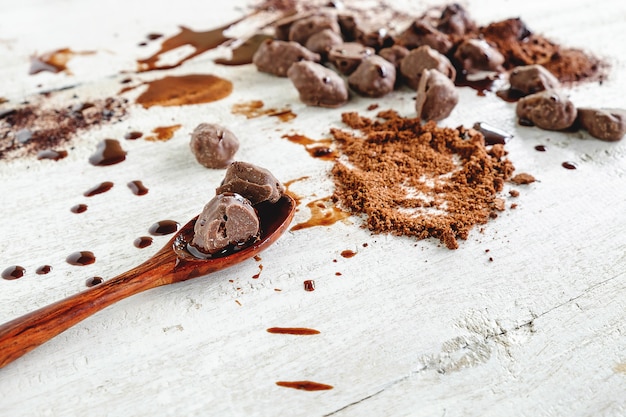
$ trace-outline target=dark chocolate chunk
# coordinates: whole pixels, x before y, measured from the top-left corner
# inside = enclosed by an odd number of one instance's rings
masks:
[[[305,45],[308,39],[313,35],[326,29],[330,30],[335,33],[339,34],[341,33],[339,25],[335,16],[323,14],[317,14],[294,21],[289,30],[289,40],[300,43],[301,45]]]
[[[464,7],[457,3],[454,3],[446,6],[441,15],[440,20],[437,26],[437,29],[444,33],[455,36],[460,37],[477,29],[476,23],[473,21]]]
[[[347,88],[344,80],[335,72],[319,64],[311,62],[304,61],[292,65],[288,72],[288,76],[299,93],[300,99],[302,102],[308,105],[324,107],[338,107],[346,103],[349,97]]]
[[[607,141],[619,141],[626,133],[626,109],[611,109],[605,108],[601,109],[585,108],[578,108],[578,118],[581,127],[587,131],[596,138]]]
[[[423,45],[427,45],[441,53],[446,54],[449,52],[453,45],[451,41],[447,35],[433,27],[426,19],[417,19],[412,23],[410,27],[400,34],[396,40],[396,43],[404,46],[409,49],[414,49]]]
[[[496,48],[492,46],[486,41],[482,39],[469,39],[459,44],[454,54],[454,59],[458,62],[465,73],[472,74],[483,71],[500,72],[504,70],[503,65],[505,58]]]
[[[328,29],[323,30],[314,34],[309,37],[305,44],[306,48],[325,57],[332,48],[343,43],[342,37],[337,33],[332,30]]]
[[[437,70],[445,76],[453,80],[456,78],[456,71],[454,67],[447,57],[429,46],[425,45],[410,51],[408,55],[403,59],[400,65],[401,72],[406,82],[411,88],[416,89],[419,84],[420,78],[424,69],[433,69]]]
[[[347,75],[351,74],[365,58],[374,55],[375,51],[373,48],[367,47],[355,42],[348,42],[334,47],[329,51],[328,58],[329,60],[342,74]]]
[[[531,65],[516,67],[511,73],[509,77],[510,86],[511,90],[519,91],[523,95],[533,94],[538,92],[558,88],[560,84],[557,78],[544,67],[540,65]]]
[[[577,109],[565,94],[556,90],[548,90],[523,97],[517,102],[516,113],[519,118],[528,120],[538,127],[548,130],[561,130],[569,128],[575,122],[577,115]]]
[[[284,186],[274,176],[271,172],[266,169],[246,162],[236,161],[229,166],[226,172],[223,183],[216,191],[217,194],[228,193],[235,193],[244,197],[254,205],[266,201],[273,203],[279,200],[285,190]]]
[[[294,42],[289,42],[277,40],[267,40],[261,44],[259,48],[253,57],[253,62],[259,71],[276,75],[282,77],[286,77],[290,66],[296,62],[307,61],[319,62],[321,58],[320,55],[310,51],[298,43]]]
[[[371,97],[381,97],[392,91],[393,91],[396,79],[396,69],[394,65],[380,56],[376,55],[363,61],[349,77],[348,80],[350,87],[360,94]]]
[[[434,69],[424,69],[420,81],[417,91],[415,106],[418,117],[424,120],[433,120],[438,121],[448,117],[458,102],[459,96],[452,80],[440,72]]]
[[[195,128],[191,136],[190,146],[193,153],[199,163],[208,168],[225,168],[231,164],[233,158],[239,147],[239,142],[236,136],[228,129],[216,124],[202,123]]]
[[[195,224],[192,245],[207,253],[215,253],[232,246],[242,245],[259,236],[260,225],[256,211],[248,200],[237,194],[219,194],[207,203]]]

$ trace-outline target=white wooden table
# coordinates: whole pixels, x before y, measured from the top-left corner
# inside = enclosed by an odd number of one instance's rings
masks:
[[[451,252],[435,242],[369,234],[355,217],[333,225],[289,232],[260,257],[214,275],[146,292],[106,309],[0,370],[0,416],[132,415],[137,416],[363,416],[626,416],[626,140],[607,144],[582,133],[555,133],[517,126],[513,104],[463,88],[459,106],[443,124],[455,126],[484,120],[516,135],[507,147],[518,171],[532,173],[539,181],[521,188],[516,210],[508,210]],[[303,148],[280,137],[294,132],[314,138],[326,137],[331,126],[340,126],[341,111],[363,111],[372,101],[358,98],[337,111],[303,107],[285,80],[258,74],[252,66],[234,67],[216,66],[212,59],[225,51],[215,50],[188,62],[170,74],[211,73],[232,80],[236,90],[227,99],[200,106],[132,108],[126,120],[81,134],[67,158],[56,162],[29,158],[0,162],[0,269],[16,264],[27,268],[24,278],[0,281],[0,323],[85,289],[85,280],[92,276],[112,277],[144,261],[169,239],[161,236],[147,249],[136,249],[132,242],[157,220],[171,219],[184,223],[200,211],[224,173],[198,166],[188,149],[189,134],[199,122],[217,122],[231,127],[243,142],[237,157],[267,167],[284,182],[307,176],[290,187],[304,199],[294,222],[308,219],[307,201],[331,195],[330,162],[311,158]],[[111,96],[119,90],[122,70],[133,71],[137,60],[157,50],[158,40],[141,49],[138,45],[150,31],[173,35],[180,24],[203,31],[243,16],[245,1],[200,4],[187,0],[168,2],[1,0],[0,9],[0,95],[13,103],[34,97],[39,90],[76,85],[50,99],[61,100],[75,94],[84,99]],[[535,31],[564,44],[585,48],[607,59],[614,66],[606,83],[577,86],[569,91],[577,105],[626,107],[626,4],[617,0],[525,1],[468,1],[467,7],[480,24],[518,15]],[[73,75],[44,73],[28,77],[29,55],[64,47],[97,53],[73,58],[68,65]],[[271,116],[249,119],[231,113],[232,104],[261,99],[268,108],[290,106],[297,117],[286,124]],[[126,162],[109,167],[94,167],[86,161],[103,138],[118,138],[128,153]],[[167,142],[123,141],[125,132],[181,123],[173,138]],[[404,91],[375,102],[412,116],[411,95]],[[309,392],[276,386],[277,381],[309,380],[334,386],[332,390]],[[77,250],[93,250],[98,260],[85,268],[68,265],[64,257]],[[321,331],[313,336],[268,334],[269,327],[306,327]],[[111,191],[87,200],[81,193],[103,180],[116,183]],[[134,196],[124,184],[140,178],[150,190],[146,196]],[[427,3],[396,1],[417,14]],[[78,203],[88,203],[88,212],[75,214],[68,209]],[[48,263],[54,268],[48,275],[35,275],[35,268]],[[579,169],[571,171],[561,168],[561,161],[574,161]],[[315,280],[315,292],[304,291],[303,280]],[[165,75],[147,73],[131,76],[147,80]],[[339,255],[344,249],[357,252],[351,259]],[[547,153],[533,150],[537,144],[548,145]]]

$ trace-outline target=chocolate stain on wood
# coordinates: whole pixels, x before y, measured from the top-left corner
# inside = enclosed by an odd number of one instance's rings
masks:
[[[177,123],[176,125],[166,126],[157,127],[152,130],[153,135],[149,135],[145,137],[145,141],[167,141],[171,139],[176,131],[183,125]]]
[[[338,157],[338,153],[332,146],[332,139],[328,138],[316,140],[312,139],[300,134],[286,134],[281,137],[293,143],[303,145],[307,152],[313,157],[319,159],[333,161]]]
[[[253,56],[261,44],[268,39],[273,39],[273,37],[265,34],[257,34],[243,42],[238,46],[232,50],[232,55],[230,59],[222,58],[215,59],[214,62],[221,65],[234,66],[244,65],[252,63]]]
[[[261,117],[263,116],[276,117],[283,122],[287,122],[297,117],[297,115],[291,111],[288,107],[279,109],[273,108],[264,108],[264,102],[261,100],[254,100],[246,102],[237,103],[232,106],[231,110],[231,114],[242,115],[248,119]]]
[[[320,333],[320,331],[315,329],[308,328],[294,327],[272,327],[267,329],[267,333],[278,334],[301,335],[315,335]]]
[[[114,183],[109,181],[105,181],[91,188],[82,194],[86,197],[91,197],[95,195],[104,193],[110,190],[114,185]]]
[[[67,65],[71,58],[77,55],[91,55],[95,54],[95,51],[73,51],[68,48],[62,48],[39,55],[34,55],[30,57],[30,64],[29,75],[33,75],[45,71],[55,73],[64,72],[71,76],[71,72],[68,70]]]
[[[229,80],[210,74],[190,74],[182,76],[169,76],[143,83],[148,86],[147,90],[137,97],[136,103],[141,105],[145,108],[149,108],[153,106],[176,106],[208,103],[220,100],[230,95],[233,90],[233,84]],[[120,92],[121,93],[137,87],[123,88]]]
[[[126,159],[126,151],[123,150],[120,143],[115,139],[105,139],[98,143],[95,153],[90,156],[89,161],[93,166],[108,166],[120,163]]]
[[[329,226],[337,222],[345,219],[349,217],[350,213],[342,210],[335,206],[330,197],[326,197],[318,199],[309,202],[306,206],[310,209],[311,216],[307,221],[299,223],[293,226],[290,230],[294,231],[317,226]]]
[[[351,258],[355,256],[356,254],[357,253],[351,250],[345,250],[341,252],[341,256],[345,258]]]
[[[328,390],[333,389],[333,386],[316,382],[305,380],[301,381],[280,381],[276,382],[276,385],[283,387],[291,388],[300,390],[309,391],[313,391]]]
[[[213,49],[232,40],[233,39],[223,35],[223,32],[232,26],[242,21],[246,16],[232,22],[211,30],[205,31],[196,31],[184,26],[180,26],[180,32],[168,38],[163,41],[159,50],[151,56],[137,61],[138,71],[142,72],[175,68],[181,65],[185,62],[203,53]],[[174,64],[169,64],[159,65],[158,62],[163,55],[182,46],[191,46],[194,50],[188,55],[184,57]]]

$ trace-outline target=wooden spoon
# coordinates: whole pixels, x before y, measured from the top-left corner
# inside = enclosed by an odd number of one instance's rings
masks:
[[[144,263],[103,283],[15,319],[0,326],[0,369],[4,366],[93,314],[116,302],[149,289],[202,276],[230,267],[256,255],[276,241],[288,227],[294,215],[296,203],[290,196],[285,195],[276,203],[260,203],[255,206],[258,212],[261,228],[260,238],[254,243],[239,250],[230,252],[217,256],[200,259],[187,251],[187,244],[191,241],[196,217],[188,223],[159,251]]]

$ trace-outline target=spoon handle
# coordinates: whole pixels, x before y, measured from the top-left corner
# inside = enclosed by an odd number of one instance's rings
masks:
[[[170,283],[172,267],[170,263],[159,265],[159,258],[166,254],[159,252],[152,258],[139,266],[89,289],[44,307],[8,322],[0,326],[0,369],[4,366],[95,313],[118,301],[151,288]]]

